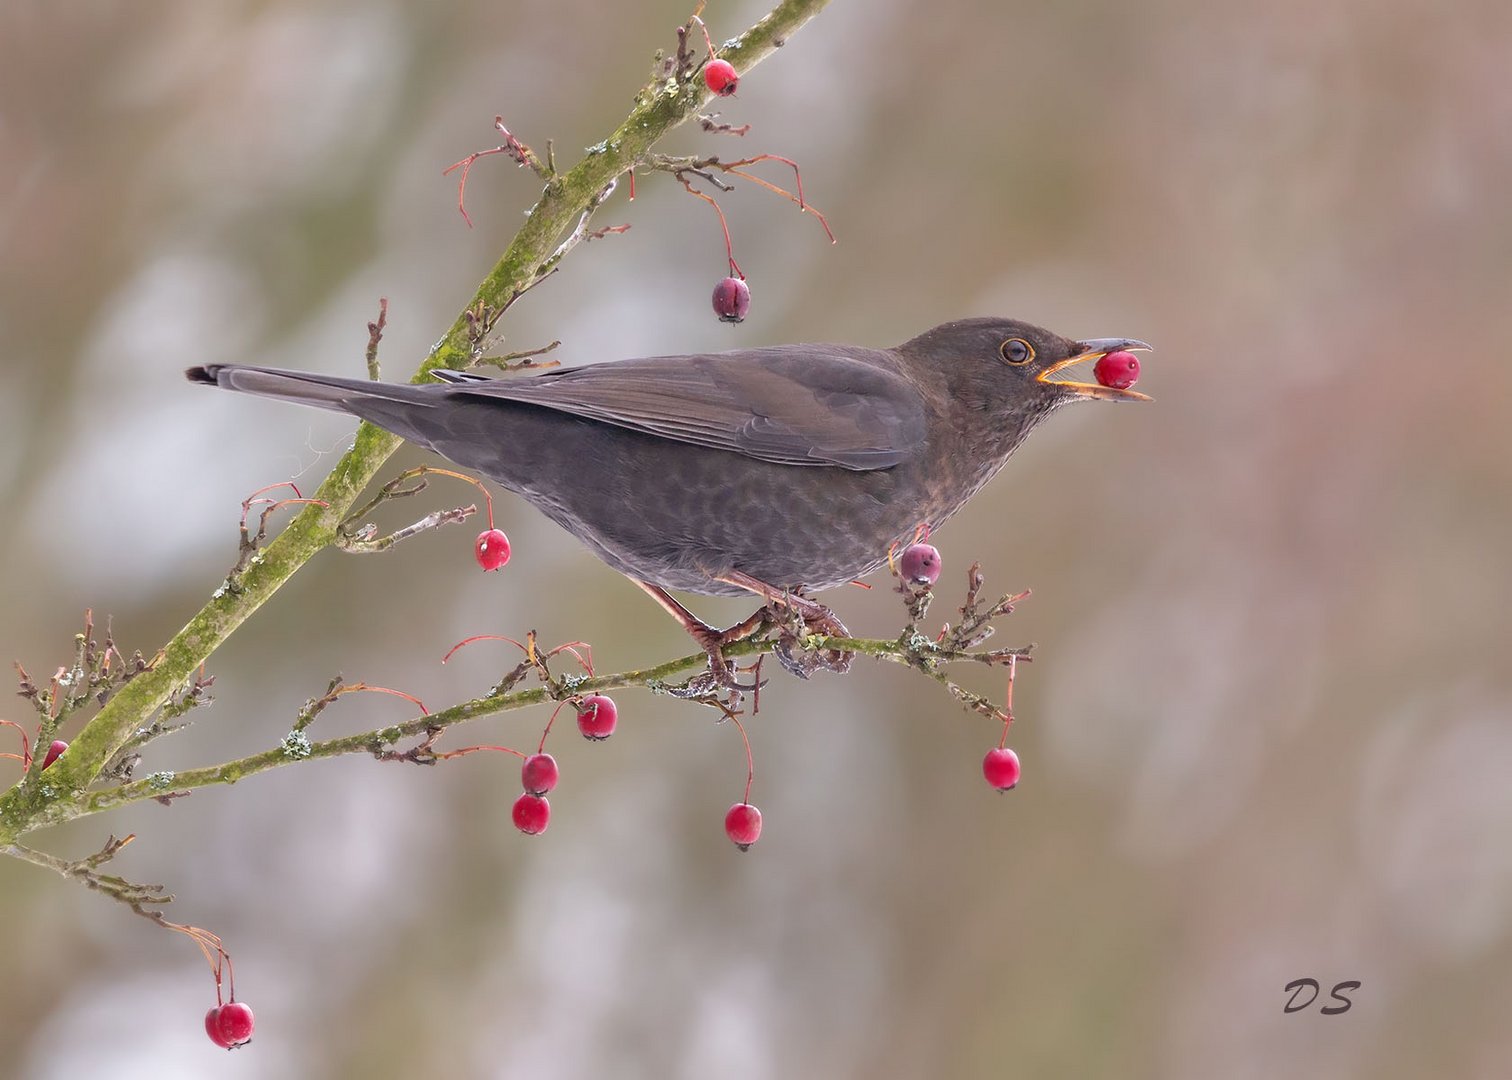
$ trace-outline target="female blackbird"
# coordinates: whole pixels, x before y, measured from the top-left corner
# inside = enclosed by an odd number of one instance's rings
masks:
[[[921,525],[935,530],[997,473],[1033,427],[1063,403],[1085,399],[1148,400],[1142,393],[1063,379],[1066,369],[1116,350],[1150,348],[1132,339],[1070,340],[1025,323],[996,317],[946,322],[893,349],[805,343],[709,354],[638,358],[498,380],[439,368],[428,385],[400,385],[236,365],[211,365],[188,370],[190,381],[347,412],[427,447],[523,496],[659,601],[709,651],[713,668],[728,686],[718,648],[754,625],[753,620],[723,633],[705,625],[665,592],[669,588],[718,596],[752,593],[795,610],[816,630],[844,633],[830,611],[802,595],[859,579],[883,565],[892,546],[910,540]]]

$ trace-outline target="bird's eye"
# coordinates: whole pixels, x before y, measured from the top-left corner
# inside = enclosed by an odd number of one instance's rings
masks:
[[[1034,358],[1035,352],[1032,346],[1022,338],[1012,338],[1003,342],[1000,347],[1000,353],[1005,361],[1011,365],[1018,366],[1028,363]]]

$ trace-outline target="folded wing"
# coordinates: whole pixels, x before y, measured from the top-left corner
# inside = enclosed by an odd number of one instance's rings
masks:
[[[913,385],[877,361],[809,345],[696,356],[643,358],[556,371],[532,378],[485,379],[438,370],[435,374],[453,384],[447,395],[491,398],[530,404],[685,443],[732,451],[781,465],[834,466],[861,471],[890,468],[924,447],[926,429],[924,407]]]

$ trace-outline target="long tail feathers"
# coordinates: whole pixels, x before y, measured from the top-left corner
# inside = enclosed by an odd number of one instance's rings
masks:
[[[364,414],[354,404],[377,399],[413,405],[424,404],[428,399],[415,387],[309,373],[236,365],[208,365],[186,369],[186,378],[192,382],[349,413]]]

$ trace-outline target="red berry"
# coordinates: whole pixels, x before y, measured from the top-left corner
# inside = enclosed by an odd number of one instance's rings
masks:
[[[748,803],[740,802],[731,806],[725,817],[725,830],[729,839],[744,851],[757,841],[761,833],[762,815],[758,808]]]
[[[736,91],[739,77],[733,65],[723,59],[713,59],[704,67],[704,77],[706,84],[711,91],[721,96],[732,96]]]
[[[743,321],[750,308],[750,289],[743,279],[728,276],[716,284],[713,294],[713,307],[721,322],[738,323]]]
[[[252,1010],[243,1002],[231,1001],[220,1008],[217,1025],[221,1036],[230,1048],[249,1042],[253,1036],[254,1018]]]
[[[223,1009],[218,1006],[209,1010],[205,1017],[205,1030],[211,1041],[221,1048],[230,1049],[232,1045],[225,1037],[220,1028],[220,1016]]]
[[[63,752],[67,750],[69,744],[65,741],[61,740],[55,740],[51,744],[45,755],[42,767],[44,770],[52,764]]]
[[[550,815],[550,805],[546,798],[527,792],[519,796],[512,807],[512,819],[515,826],[522,832],[528,835],[536,835],[545,831],[549,823]]]
[[[1132,387],[1138,379],[1140,372],[1139,362],[1135,354],[1125,351],[1117,351],[1106,354],[1097,360],[1094,366],[1094,375],[1098,383],[1106,387],[1124,389]]]
[[[942,569],[941,555],[935,547],[924,543],[917,543],[908,547],[902,554],[899,561],[900,574],[908,582],[920,585],[933,585],[938,579]]]
[[[550,754],[538,753],[525,759],[522,768],[522,778],[524,789],[528,794],[542,796],[554,789],[559,779],[559,768],[554,758]]]
[[[1019,758],[1011,748],[993,748],[986,755],[982,765],[984,777],[991,786],[999,791],[1006,791],[1014,788],[1020,779],[1021,769]]]
[[[593,695],[586,699],[579,710],[577,720],[580,731],[587,739],[596,741],[607,739],[614,732],[617,722],[617,707],[612,699],[604,695]]]
[[[484,571],[500,570],[509,560],[511,555],[511,546],[505,533],[497,529],[490,529],[478,535],[475,545],[475,557]]]

